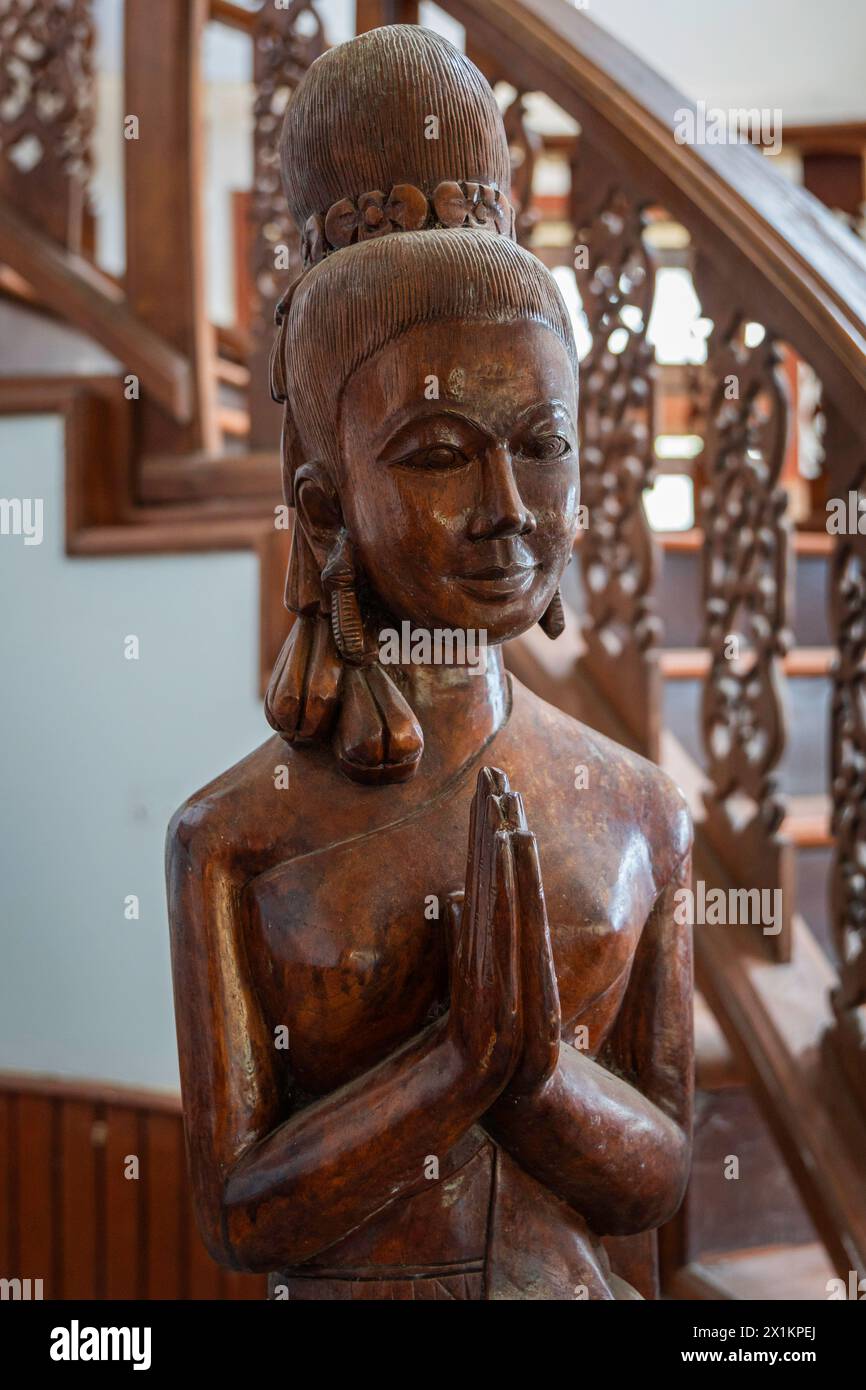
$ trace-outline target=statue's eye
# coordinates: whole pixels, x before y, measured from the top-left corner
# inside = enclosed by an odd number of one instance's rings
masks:
[[[551,461],[562,457],[571,451],[571,447],[567,439],[559,435],[546,435],[544,436],[531,436],[522,446],[520,452],[542,461]]]
[[[418,469],[425,469],[433,471],[445,471],[462,467],[467,461],[466,457],[462,451],[454,446],[446,444],[436,444],[420,450],[398,461],[401,465]]]

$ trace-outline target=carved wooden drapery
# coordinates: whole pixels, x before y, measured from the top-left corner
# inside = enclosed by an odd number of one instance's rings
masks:
[[[576,233],[575,271],[594,345],[581,366],[580,402],[582,499],[588,510],[588,525],[581,538],[580,553],[588,614],[583,634],[586,645],[585,663],[590,677],[610,701],[641,751],[655,760],[659,755],[661,691],[657,653],[660,631],[653,595],[658,563],[657,550],[643,507],[643,490],[650,484],[654,457],[653,404],[654,353],[646,337],[655,284],[653,256],[644,239],[645,205],[611,174],[609,166],[581,141],[575,167],[572,217]]]
[[[715,324],[708,343],[708,404],[700,517],[704,533],[702,568],[705,644],[710,652],[710,668],[703,690],[701,720],[711,787],[705,798],[708,834],[727,869],[750,887],[782,890],[783,931],[772,938],[774,954],[787,959],[793,898],[792,847],[778,834],[785,813],[775,777],[786,736],[782,659],[792,643],[789,628],[791,552],[786,493],[780,482],[789,425],[789,399],[777,344],[770,330],[750,345],[746,333],[748,316],[733,298],[730,286],[700,257],[696,267],[696,281],[704,312]]]
[[[93,19],[90,0],[50,0],[36,5],[30,0],[4,0],[0,5],[0,193],[56,240],[78,251],[89,230],[86,202],[87,188],[91,170],[91,138],[94,120]]]
[[[832,677],[831,756],[832,831],[835,841],[829,898],[831,925],[840,963],[839,983],[831,999],[836,1021],[834,1041],[850,1082],[866,1105],[866,823],[866,534],[859,532],[860,519],[866,531],[866,449],[830,405],[827,411],[827,452],[828,486],[831,497],[844,503],[849,520],[848,530],[836,538],[830,581],[830,617],[836,652]]]
[[[250,273],[252,284],[250,374],[250,443],[253,448],[275,447],[279,437],[281,414],[270,399],[267,384],[270,377],[267,366],[273,334],[273,307],[301,269],[299,236],[286,207],[280,176],[279,137],[285,103],[313,61],[329,47],[321,20],[310,0],[295,0],[288,9],[266,4],[257,14],[253,33],[254,55],[254,179],[250,210],[252,236]]]

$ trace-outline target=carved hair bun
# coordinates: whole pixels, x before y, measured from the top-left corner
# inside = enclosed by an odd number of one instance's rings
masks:
[[[398,231],[467,226],[513,238],[513,214],[505,192],[510,186],[509,150],[502,119],[491,88],[475,65],[440,35],[413,25],[391,25],[371,31],[328,51],[312,65],[287,105],[281,141],[282,172],[288,205],[301,233],[305,268],[317,263],[333,250]]]

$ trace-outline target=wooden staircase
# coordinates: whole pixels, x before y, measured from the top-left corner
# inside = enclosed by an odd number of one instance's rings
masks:
[[[712,886],[782,888],[786,929],[772,941],[751,926],[696,926],[698,1097],[694,1174],[682,1211],[660,1239],[666,1297],[822,1299],[832,1274],[866,1273],[866,930],[865,733],[857,713],[864,698],[864,537],[827,535],[823,501],[866,486],[866,249],[811,194],[785,183],[754,149],[677,144],[672,131],[685,100],[567,0],[442,0],[444,10],[465,26],[467,50],[491,81],[510,85],[506,110],[522,239],[580,295],[593,344],[582,366],[582,468],[590,520],[563,584],[568,629],[556,644],[535,630],[509,646],[510,668],[541,696],[662,764],[686,791],[697,824],[696,876]],[[95,267],[82,170],[48,160],[27,178],[0,157],[0,328],[9,347],[0,356],[0,413],[59,411],[66,427],[67,551],[75,556],[248,546],[261,560],[261,676],[265,681],[288,624],[281,602],[288,535],[273,524],[279,496],[279,412],[266,398],[272,308],[298,268],[298,245],[272,177],[279,100],[328,41],[314,3],[252,11],[225,0],[126,0],[126,105],[166,157],[155,180],[142,138],[125,149],[127,273],[119,282]],[[226,24],[247,37],[254,59],[254,183],[237,275],[244,309],[233,329],[215,329],[206,318],[203,287],[201,48],[207,22]],[[711,328],[705,363],[659,364],[646,334],[658,273],[668,266],[689,272]],[[694,485],[695,523],[688,531],[657,536],[648,527],[642,496],[660,470],[686,475]],[[815,478],[797,471],[804,430],[801,368],[817,379],[824,462]],[[357,29],[418,20],[413,0],[357,0]],[[750,679],[731,682],[721,647],[732,631],[751,655]],[[533,127],[530,97],[541,92],[557,116],[556,129]],[[725,411],[724,382],[735,367],[743,405]],[[745,824],[732,814],[739,795],[759,813]],[[662,460],[653,446],[658,435],[683,444]],[[745,510],[761,545],[741,547]],[[81,110],[67,108],[55,121],[87,126]],[[274,272],[274,246],[286,245],[289,268]],[[88,0],[75,0],[75,24],[88,24]],[[37,130],[49,150],[63,130]],[[739,1158],[740,1177],[725,1175],[729,1156]],[[801,131],[814,161],[817,135]],[[558,192],[539,187],[545,167]]]

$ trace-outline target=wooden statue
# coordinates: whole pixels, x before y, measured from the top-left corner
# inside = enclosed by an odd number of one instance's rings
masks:
[[[285,405],[284,480],[297,519],[286,601],[297,617],[267,693],[273,738],[187,801],[169,828],[168,877],[176,1007],[189,1160],[200,1227],[213,1258],[237,1269],[271,1272],[271,1296],[295,1299],[606,1299],[653,1296],[653,1231],[678,1208],[689,1168],[692,1088],[690,939],[673,899],[689,876],[690,822],[681,797],[660,770],[538,700],[504,672],[500,645],[538,622],[552,638],[563,626],[558,584],[577,530],[576,357],[570,322],[551,274],[513,239],[507,143],[492,92],[474,66],[442,38],[413,26],[388,26],[332,50],[314,64],[287,109],[282,143],[286,197],[303,236],[305,270],[279,309],[272,386]]]

